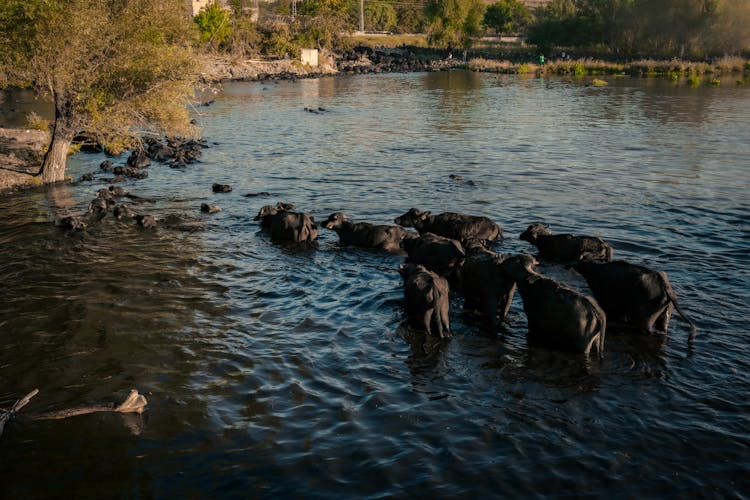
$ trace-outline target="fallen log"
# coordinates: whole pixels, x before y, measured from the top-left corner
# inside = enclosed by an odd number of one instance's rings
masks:
[[[1,437],[4,430],[5,423],[11,418],[33,398],[39,391],[38,389],[34,389],[23,398],[15,402],[13,406],[8,410],[4,410],[0,409],[0,435]]]
[[[101,405],[89,406],[69,409],[41,414],[32,416],[33,419],[38,420],[60,419],[87,414],[98,412],[140,413],[144,411],[147,404],[147,399],[136,390],[131,390],[127,398],[119,405],[112,403]]]
[[[141,413],[144,411],[148,403],[145,397],[136,390],[131,390],[126,399],[118,405],[111,403],[99,405],[81,407],[34,415],[28,417],[35,420],[41,420],[60,419],[98,412]],[[4,410],[0,409],[0,436],[2,435],[6,422],[10,419],[38,393],[38,389],[34,389],[22,399],[17,401],[9,410]]]

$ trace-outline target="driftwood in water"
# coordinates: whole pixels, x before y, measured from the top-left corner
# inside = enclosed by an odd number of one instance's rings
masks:
[[[147,399],[136,390],[131,390],[127,398],[119,405],[112,403],[101,405],[74,408],[32,416],[35,420],[57,419],[61,419],[86,414],[98,412],[140,413],[144,411],[147,404]]]
[[[23,407],[39,392],[38,389],[34,389],[22,399],[17,401],[9,410],[4,410],[0,409],[0,436],[2,435],[4,428],[6,422],[16,413]]]
[[[147,405],[147,399],[136,390],[131,390],[128,396],[121,404],[117,405],[113,403],[102,405],[91,406],[75,408],[36,415],[29,417],[36,420],[60,419],[97,412],[142,413]],[[1,436],[6,422],[11,418],[39,392],[38,389],[35,389],[13,405],[10,410],[4,410],[0,409],[0,434]]]

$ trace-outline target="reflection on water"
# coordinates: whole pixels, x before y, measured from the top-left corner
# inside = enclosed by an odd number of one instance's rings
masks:
[[[51,101],[47,99],[38,97],[28,89],[4,89],[0,91],[0,127],[18,127],[22,128],[27,126],[27,117],[29,113],[35,112],[48,121],[54,122],[54,107]]]
[[[745,491],[750,407],[745,403],[750,361],[745,348],[749,253],[748,222],[750,96],[744,88],[686,88],[660,80],[611,79],[609,87],[586,87],[584,82],[448,72],[227,85],[215,104],[199,109],[209,145],[201,162],[181,171],[152,165],[148,179],[125,186],[143,198],[136,207],[165,221],[174,218],[200,223],[203,231],[182,231],[162,225],[151,232],[106,217],[83,234],[66,234],[50,222],[59,215],[84,212],[102,181],[0,198],[0,408],[37,386],[42,391],[24,411],[33,413],[117,399],[137,387],[149,400],[149,410],[135,422],[108,413],[42,423],[19,416],[0,439],[0,471],[8,496],[101,496],[102,484],[119,496],[455,496],[472,494],[520,496],[610,494],[615,486],[627,496],[734,496]],[[602,235],[614,244],[616,256],[667,271],[683,308],[700,328],[692,352],[686,344],[688,328],[674,317],[668,338],[636,338],[609,333],[604,360],[528,348],[525,337],[526,319],[517,296],[506,328],[489,336],[472,317],[463,316],[461,296],[451,296],[452,340],[440,342],[409,330],[403,322],[400,256],[339,246],[335,232],[323,230],[315,247],[302,249],[272,243],[252,220],[261,205],[289,200],[321,220],[338,210],[355,219],[387,224],[410,207],[488,215],[502,226],[507,237],[496,249],[506,254],[532,250],[517,237],[531,221],[544,220],[556,231]],[[71,159],[71,176],[97,170],[101,155],[77,155]],[[575,286],[583,286],[572,272],[550,265],[544,271]],[[200,203],[220,204],[220,214],[200,214]],[[214,182],[233,184],[232,193],[212,194]],[[454,172],[472,183],[450,180]],[[243,197],[263,190],[273,195]]]

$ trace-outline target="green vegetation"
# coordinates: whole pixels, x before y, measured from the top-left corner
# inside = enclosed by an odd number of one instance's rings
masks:
[[[411,36],[398,43],[382,36],[382,32],[427,36],[427,45],[437,48],[481,50],[483,57],[501,57],[511,49],[499,41],[479,40],[488,34],[519,34],[550,60],[552,55],[561,51],[596,54],[605,59],[625,60],[645,54],[664,60],[672,56],[687,60],[702,60],[727,54],[741,54],[750,51],[750,0],[579,0],[553,0],[542,8],[530,10],[519,0],[458,0],[428,0],[424,3],[393,0],[364,0],[364,27],[367,32],[379,32],[379,36],[350,34],[360,29],[360,0],[299,0],[293,13],[290,2],[283,0],[260,4],[259,21],[250,21],[248,15],[249,0],[232,0],[234,11],[229,22],[229,33],[226,37],[216,34],[216,22],[201,24],[203,38],[210,40],[210,44],[237,56],[258,55],[276,56],[297,54],[302,46],[338,51],[359,43],[393,46],[413,43]],[[666,74],[658,68],[648,68],[642,74]],[[596,74],[597,70],[588,69],[586,74]],[[494,56],[490,53],[496,48],[500,55]]]
[[[200,41],[207,42],[213,46],[217,47],[224,44],[229,37],[231,31],[231,13],[227,10],[221,7],[218,0],[213,0],[195,16],[194,20],[200,30]]]
[[[159,133],[190,133],[192,129],[186,104],[193,93],[197,75],[196,60],[192,48],[198,30],[186,17],[183,0],[137,0],[104,2],[97,0],[4,0],[0,6],[0,74],[5,84],[25,85],[52,99],[55,107],[55,119],[51,143],[43,162],[40,177],[45,184],[65,180],[66,158],[74,136],[83,130],[97,135],[104,143],[108,139],[150,130]]]
[[[615,53],[624,54],[644,53],[696,58],[725,53],[735,53],[750,48],[750,0],[553,0],[548,6],[537,13],[537,19],[528,32],[529,42],[544,47],[560,46],[575,47],[606,47]]]
[[[484,14],[484,7],[480,0],[429,0],[425,8],[425,15],[427,22],[427,33],[430,44],[450,49],[458,47],[469,48],[475,38],[481,34]]]
[[[487,28],[492,29],[499,35],[505,33],[517,33],[525,28],[532,22],[532,15],[526,6],[518,0],[501,0],[488,6],[484,16],[484,24]]]
[[[50,127],[50,122],[42,117],[36,112],[33,111],[26,115],[27,127],[34,130],[49,131]]]

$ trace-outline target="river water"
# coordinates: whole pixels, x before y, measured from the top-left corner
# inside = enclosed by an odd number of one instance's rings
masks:
[[[133,193],[146,198],[132,205],[162,219],[174,215],[203,223],[203,231],[143,230],[106,218],[82,234],[68,234],[51,224],[56,215],[84,212],[104,180],[0,197],[0,408],[37,387],[40,392],[0,437],[0,478],[7,497],[284,497],[485,496],[746,497],[750,492],[750,358],[747,323],[750,282],[750,90],[727,82],[718,87],[692,88],[657,79],[611,78],[607,87],[586,86],[587,82],[454,72],[341,77],[277,83],[227,84],[211,106],[195,108],[208,145],[201,162],[182,170],[153,165],[148,179],[123,183]],[[507,254],[534,250],[517,237],[531,221],[546,221],[554,231],[603,236],[615,246],[615,256],[668,272],[682,309],[697,323],[698,336],[690,347],[687,326],[675,315],[667,339],[609,334],[603,361],[527,347],[521,298],[515,297],[507,330],[489,336],[461,312],[462,297],[451,298],[452,340],[440,345],[405,327],[398,256],[339,246],[336,234],[324,229],[313,249],[273,244],[252,219],[261,204],[290,201],[321,220],[338,210],[355,219],[386,224],[411,207],[486,215],[502,225],[506,239],[496,249]],[[144,392],[150,403],[143,416],[102,413],[62,420],[31,420],[34,413],[122,399],[132,387]],[[77,153],[69,162],[72,177],[97,170],[103,155]],[[581,282],[573,273],[549,265],[543,270],[576,287]],[[223,212],[201,216],[202,202],[219,204]],[[232,184],[232,193],[212,194],[214,182]]]

